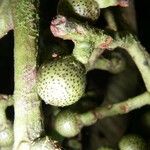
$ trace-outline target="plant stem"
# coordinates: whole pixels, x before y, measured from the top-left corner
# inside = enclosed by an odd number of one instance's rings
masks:
[[[115,32],[110,34],[105,32],[102,30],[93,28],[87,25],[82,24],[78,22],[76,22],[72,20],[68,20],[64,17],[63,16],[59,16],[56,18],[57,19],[52,21],[51,30],[54,35],[61,38],[66,39],[71,39],[75,43],[75,47],[73,51],[73,53],[76,58],[77,59],[83,63],[87,65],[88,64],[92,65],[96,62],[97,56],[99,53],[99,57],[105,49],[109,49],[113,50],[118,47],[124,48],[132,58],[135,63],[137,66],[143,78],[146,87],[148,92],[150,92],[150,77],[149,79],[150,71],[150,56],[142,46],[139,42],[136,37],[129,33],[121,33]],[[80,48],[79,44],[79,42],[81,46],[83,43],[88,47],[89,51]],[[93,57],[92,61],[89,60]],[[84,54],[82,58],[82,55],[79,54]],[[83,60],[81,59],[84,58]]]
[[[37,52],[38,39],[37,41],[38,35],[38,26],[39,22],[38,13],[38,0],[14,0],[12,3],[13,10],[14,30],[15,48],[14,52],[15,68],[15,82],[14,101],[15,99],[14,106],[15,111],[14,130],[14,135],[15,141],[13,150],[31,149],[32,144],[36,139],[40,138],[44,131],[43,126],[43,122],[41,112],[41,101],[38,96],[36,91],[36,87],[37,61],[37,56],[38,50]],[[55,150],[55,144],[52,142],[46,142],[54,148]]]
[[[150,56],[137,40],[136,37],[129,33],[119,33],[115,32],[110,34],[109,33],[105,33],[104,31],[92,28],[87,25],[84,25],[78,22],[74,22],[71,20],[66,20],[66,18],[62,16],[57,16],[59,17],[55,19],[57,20],[52,21],[51,29],[53,34],[58,37],[60,37],[64,39],[72,39],[75,44],[75,49],[72,51],[76,51],[73,53],[78,53],[74,56],[82,62],[84,62],[85,61],[80,59],[83,58],[79,54],[84,54],[84,55],[86,59],[87,64],[90,63],[94,66],[96,61],[98,57],[97,56],[99,52],[99,57],[105,49],[108,49],[113,50],[118,47],[125,49],[132,58],[135,63],[137,66],[142,76],[144,82],[147,89],[147,92],[133,98],[127,100],[123,102],[103,107],[99,107],[96,109],[92,111],[87,112],[83,114],[79,115],[79,120],[81,120],[81,126],[85,126],[93,124],[98,120],[96,119],[101,119],[105,117],[108,117],[120,114],[124,114],[141,107],[146,105],[150,105],[150,77],[149,79],[150,71]],[[87,51],[83,52],[84,48],[79,48],[81,47],[79,46],[83,44],[85,48],[86,47],[90,48],[90,51]],[[91,58],[93,58],[91,62],[90,61]]]
[[[118,5],[118,0],[95,0],[98,4],[100,8],[105,8],[110,6],[114,6]]]
[[[90,64],[91,64],[94,62],[96,56],[97,59],[97,54],[101,54],[103,51],[103,49],[101,47],[105,47],[104,43],[105,44],[106,39],[110,40],[110,36],[106,35],[103,30],[94,29],[90,27],[86,24],[82,24],[72,19],[67,19],[63,16],[58,15],[56,19],[51,22],[51,24],[50,28],[54,36],[62,38],[65,40],[68,39],[68,40],[72,40],[75,44],[75,46],[73,52],[74,57],[81,62],[86,65],[89,63]],[[90,57],[92,58],[92,62],[89,62]],[[102,43],[102,45],[102,46],[99,44]],[[94,55],[94,56],[92,55],[93,53]]]
[[[38,26],[37,9],[35,5],[34,7],[34,1],[30,0],[18,0],[20,1],[15,0],[14,2],[13,0],[13,11],[14,27],[15,51],[14,49],[15,71],[15,82],[14,101],[15,99],[14,106],[15,111],[14,130],[14,136],[15,140],[14,145],[14,150],[16,150],[27,147],[31,147],[30,146],[29,144],[25,146],[22,144],[31,142],[32,141],[37,138],[39,138],[43,131],[42,126],[42,121],[40,109],[40,101],[37,94],[35,90],[36,76],[36,68],[37,46]],[[35,3],[37,3],[36,0]]]
[[[100,9],[101,8],[106,8],[107,7],[120,5],[122,7],[127,7],[128,5],[128,0],[95,0],[98,4]]]
[[[147,91],[150,92],[150,77],[149,79],[150,71],[150,56],[144,48],[139,42],[136,38],[136,37],[131,34],[125,34],[123,37],[117,33],[115,36],[114,41],[113,41],[111,46],[110,47],[112,46],[113,48],[120,47],[125,49],[129,54],[130,55],[137,66],[141,74],[146,87]]]
[[[79,117],[83,125],[84,126],[88,126],[94,124],[97,120],[98,119],[102,119],[106,117],[112,117],[110,116],[125,114],[135,109],[140,108],[143,106],[148,105],[150,105],[150,93],[148,92],[146,92],[142,94],[133,98],[131,98],[122,102],[116,104],[108,105],[103,107],[99,107],[94,110],[90,111],[87,112],[79,115]]]
[[[109,10],[106,9],[104,12],[104,15],[106,19],[107,23],[107,28],[112,30],[117,31],[118,30],[117,25],[115,21],[115,19],[114,15],[111,10],[107,9]]]

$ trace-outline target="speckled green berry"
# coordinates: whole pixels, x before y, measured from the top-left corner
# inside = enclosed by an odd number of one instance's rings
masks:
[[[144,139],[137,135],[129,134],[130,135],[126,135],[120,140],[119,145],[120,150],[147,150],[145,141],[144,140]]]
[[[65,137],[69,137],[68,138],[76,136],[80,131],[81,129],[81,125],[76,113],[74,113],[68,110],[67,110],[60,112],[57,116],[55,122],[55,128],[57,132],[61,135]]]
[[[13,130],[11,125],[9,121],[8,123],[4,124],[1,126],[0,137],[0,147],[7,147],[13,144],[14,137],[13,134]]]
[[[38,72],[37,83],[37,91],[40,97],[48,104],[55,106],[61,106],[61,107],[70,105],[78,101],[84,93],[86,84],[85,67],[78,61],[72,56],[66,56],[66,57],[53,61],[43,64],[40,68]]]
[[[98,5],[96,1],[92,0],[60,0],[58,6],[58,14],[60,14],[69,17],[67,16],[76,17],[78,20],[79,18],[80,17],[94,21],[97,20],[100,14],[100,10]]]

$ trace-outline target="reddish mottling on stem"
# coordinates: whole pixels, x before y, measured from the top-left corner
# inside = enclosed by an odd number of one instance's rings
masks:
[[[2,99],[3,100],[7,100],[8,98],[8,96],[6,95],[1,94],[0,97],[0,101]]]
[[[113,38],[112,40],[112,37],[108,36],[110,37],[106,38],[106,40],[104,42],[100,44],[99,48],[104,49],[110,48],[109,47],[109,46],[112,42]]]
[[[128,7],[129,5],[129,0],[119,0],[118,5],[122,7]]]
[[[52,20],[51,22],[50,29],[54,36],[59,37],[65,35],[65,33],[63,29],[59,27],[59,26],[64,24],[64,28],[66,23],[66,18],[62,16],[60,16],[57,18]]]
[[[103,117],[104,116],[100,113],[95,112],[97,111],[92,111],[93,115],[94,115],[96,120],[98,119],[102,119]]]
[[[129,110],[128,105],[126,104],[120,106],[121,111],[124,111],[122,112],[127,113]]]
[[[33,67],[29,65],[25,67],[23,74],[23,79],[26,83],[27,84],[29,89],[32,88],[36,80],[36,67]]]

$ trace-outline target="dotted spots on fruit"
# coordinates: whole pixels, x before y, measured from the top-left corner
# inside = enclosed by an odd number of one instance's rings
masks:
[[[52,61],[46,64],[43,65],[46,67],[41,67],[38,72],[37,86],[37,90],[39,95],[46,103],[56,106],[65,106],[70,105],[74,103],[79,100],[82,95],[83,95],[85,88],[86,79],[85,78],[85,69],[83,65],[79,62],[72,56],[67,56],[56,61]]]
[[[77,15],[91,20],[97,20],[100,14],[100,10],[98,5],[96,1],[90,0],[60,0],[58,8],[58,10],[62,15],[69,16],[73,14],[73,15]]]

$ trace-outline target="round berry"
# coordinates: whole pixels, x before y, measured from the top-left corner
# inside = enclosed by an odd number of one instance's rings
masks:
[[[126,135],[120,140],[119,145],[120,150],[146,150],[146,144],[144,140],[144,139],[137,135],[129,134],[130,135]]]
[[[55,128],[59,134],[65,137],[73,137],[77,135],[80,131],[81,129],[81,125],[79,120],[77,114],[72,112],[68,110],[64,110],[66,111],[59,112],[59,113],[56,118],[55,123]]]
[[[74,103],[80,99],[83,94],[85,90],[86,82],[85,67],[78,61],[72,56],[66,56],[66,57],[53,61],[43,64],[40,68],[38,72],[37,83],[37,91],[40,97],[48,104],[55,106],[61,106],[61,107],[70,105]]]
[[[100,14],[100,10],[98,5],[96,1],[92,0],[60,0],[58,6],[58,14],[63,15],[68,17],[72,16],[70,17],[76,17],[78,20],[80,16],[81,17],[85,19],[88,19],[93,21],[97,20]]]

